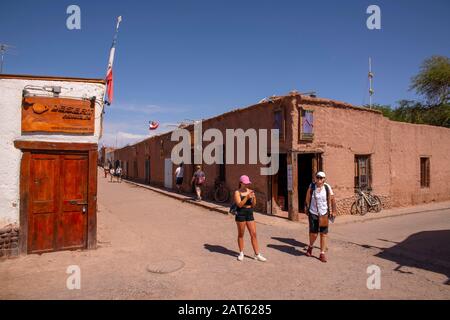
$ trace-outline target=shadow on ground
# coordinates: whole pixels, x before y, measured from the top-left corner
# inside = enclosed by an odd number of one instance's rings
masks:
[[[272,239],[286,244],[288,245],[282,245],[268,244],[267,247],[273,249],[296,256],[301,256],[306,254],[302,251],[299,250],[295,247],[303,247],[301,248],[307,247],[307,245],[292,238],[290,238],[272,237]]]
[[[445,275],[447,278],[445,284],[450,286],[450,230],[437,230],[433,231],[425,231],[417,233],[411,235],[403,241],[397,242],[385,239],[378,239],[378,240],[395,244],[391,247],[387,248],[381,248],[375,246],[356,244],[365,248],[375,248],[381,251],[374,256],[384,259],[392,261],[399,265],[393,270],[403,273],[411,273],[400,269],[403,267],[410,267],[417,268]]]
[[[222,246],[218,245],[204,244],[204,248],[209,251],[211,252],[218,253],[231,256],[236,257],[238,256],[238,252],[231,250],[228,249]]]

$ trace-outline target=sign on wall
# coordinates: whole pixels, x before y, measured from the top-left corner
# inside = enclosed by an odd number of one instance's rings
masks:
[[[287,166],[287,187],[288,191],[293,191],[293,177],[292,166],[293,165],[289,164]]]
[[[85,134],[93,134],[95,126],[95,100],[83,100],[52,97],[24,97],[22,103],[22,133],[41,132],[62,133]]]

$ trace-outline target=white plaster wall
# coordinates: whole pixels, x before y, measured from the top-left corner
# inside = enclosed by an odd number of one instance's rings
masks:
[[[20,163],[22,152],[14,147],[14,140],[62,142],[98,143],[101,127],[101,116],[103,109],[103,97],[106,85],[97,83],[24,79],[0,79],[0,228],[5,225],[11,223],[19,223],[19,187]],[[96,96],[95,117],[95,133],[92,135],[51,134],[47,135],[21,135],[21,115],[22,93],[26,85],[39,86],[61,86],[61,96],[67,96],[80,98]],[[39,91],[39,95],[45,95],[52,96],[52,94]]]

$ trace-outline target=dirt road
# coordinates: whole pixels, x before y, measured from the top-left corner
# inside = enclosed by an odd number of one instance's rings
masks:
[[[306,258],[304,247],[307,242],[307,225],[291,222],[277,224],[258,224],[257,229],[261,250],[268,259],[266,263],[254,262],[248,234],[246,234],[246,257],[243,262],[237,262],[236,229],[233,217],[210,211],[125,183],[111,183],[99,176],[98,250],[63,252],[25,256],[0,262],[0,299],[219,299],[450,299],[450,253],[450,209],[440,210],[370,221],[332,226],[330,234],[329,262],[325,264],[314,258]],[[375,264],[381,268],[381,290],[367,289],[367,267]],[[81,273],[81,289],[69,290],[65,284],[69,276],[66,272],[69,265],[79,265]],[[155,273],[171,268],[180,270],[170,273]],[[318,250],[313,253],[318,256]]]

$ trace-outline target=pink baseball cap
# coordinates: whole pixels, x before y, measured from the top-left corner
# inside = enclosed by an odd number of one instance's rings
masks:
[[[242,175],[240,178],[240,182],[244,184],[251,184],[251,182],[248,176],[246,175]]]

